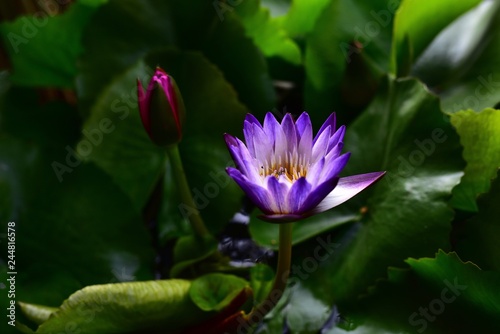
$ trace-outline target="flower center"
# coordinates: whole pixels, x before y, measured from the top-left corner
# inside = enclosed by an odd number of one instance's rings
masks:
[[[277,156],[273,155],[263,162],[259,162],[260,168],[260,176],[264,178],[270,175],[274,176],[278,179],[283,175],[289,182],[293,183],[301,177],[306,177],[309,165],[309,161],[306,160],[305,156],[299,156],[296,152],[292,153],[294,154],[290,153],[283,158],[281,156]]]

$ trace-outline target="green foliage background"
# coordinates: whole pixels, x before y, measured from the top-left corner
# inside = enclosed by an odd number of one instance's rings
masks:
[[[499,1],[403,0],[261,0],[217,1],[201,0],[79,0],[58,16],[44,11],[0,23],[0,36],[10,65],[0,70],[0,205],[1,283],[7,284],[7,222],[16,221],[16,290],[18,329],[26,333],[51,333],[80,330],[95,333],[173,333],[208,320],[224,309],[243,287],[252,286],[256,300],[269,288],[270,268],[258,266],[249,276],[245,270],[224,274],[198,274],[230,270],[216,258],[213,242],[193,243],[189,226],[178,209],[178,197],[168,159],[163,151],[152,145],[142,127],[137,108],[136,78],[146,84],[157,65],[175,77],[186,103],[187,121],[180,150],[192,190],[199,195],[200,211],[211,232],[217,235],[240,206],[243,193],[223,172],[231,160],[221,136],[226,132],[241,137],[243,119],[249,111],[261,120],[267,110],[276,113],[308,111],[316,129],[335,110],[340,124],[347,124],[345,150],[353,153],[344,175],[386,170],[388,175],[376,185],[335,210],[294,224],[294,284],[261,328],[259,333],[321,333],[390,333],[435,333],[498,332],[500,328],[499,260],[500,214],[500,110],[500,5]],[[152,212],[159,224],[159,244],[178,242],[174,280],[153,281],[155,248],[145,225]],[[277,227],[253,218],[250,225],[251,235],[261,245],[276,248]],[[430,319],[421,314],[421,308],[435,310],[450,281],[466,287]],[[43,99],[47,88],[73,93],[76,99]],[[327,241],[336,244],[335,251],[319,261],[315,249]],[[2,318],[2,333],[19,333]],[[9,303],[4,285],[0,307],[4,313]],[[207,184],[218,184],[217,195],[207,195]],[[185,275],[196,265],[196,270],[195,281]]]

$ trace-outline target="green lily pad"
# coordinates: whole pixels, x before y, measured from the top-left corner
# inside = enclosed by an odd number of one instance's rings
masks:
[[[143,63],[139,63],[123,74],[115,78],[106,89],[102,91],[98,99],[90,111],[90,116],[83,126],[81,138],[74,149],[81,160],[94,162],[109,174],[130,198],[137,212],[141,212],[155,186],[166,160],[165,153],[152,144],[141,123],[137,103],[137,89],[136,78],[149,79],[150,70]]]
[[[285,314],[286,322],[289,328],[295,333],[316,333],[321,330],[322,327],[329,317],[332,310],[331,305],[327,304],[320,298],[312,294],[310,290],[302,288],[300,284],[293,287],[290,293],[289,302],[286,307]]]
[[[356,309],[352,308],[345,309],[341,312],[355,333],[364,333],[369,329],[374,333],[399,333],[403,332],[432,333],[437,334],[455,332],[495,332],[499,330],[498,320],[500,295],[496,288],[496,283],[500,277],[498,272],[482,271],[472,263],[461,261],[456,253],[446,253],[441,250],[433,258],[407,259],[408,269],[388,268],[388,279],[381,280],[371,289],[369,294],[358,301]],[[331,333],[343,333],[343,331],[332,331]]]
[[[478,200],[478,214],[465,222],[464,226],[458,229],[457,242],[457,250],[462,258],[472,261],[484,270],[491,270],[500,271],[500,264],[498,260],[500,253],[500,247],[497,241],[500,230],[500,225],[499,221],[500,209],[498,205],[500,198],[500,179],[497,171],[496,179],[492,183],[488,193],[481,195]]]
[[[230,303],[241,291],[243,289],[249,285],[247,281],[236,276],[217,273],[213,273],[200,277],[193,281],[189,290],[189,294],[192,300],[198,307],[204,311],[220,311],[227,307]]]
[[[178,239],[174,249],[173,257],[175,264],[170,271],[170,277],[194,277],[199,276],[197,270],[193,267],[197,264],[202,264],[202,262],[217,254],[217,241],[211,235],[202,239],[192,235],[188,235]]]
[[[476,212],[478,209],[476,202],[477,196],[488,191],[490,186],[490,182],[496,175],[497,170],[500,166],[500,110],[486,109],[481,112],[477,113],[471,110],[463,111],[451,115],[451,121],[459,134],[461,142],[464,147],[463,157],[467,162],[465,174],[460,183],[454,190],[451,204],[456,208],[467,211]]]
[[[342,206],[321,214],[305,219],[305,220],[294,223],[292,234],[292,242],[294,245],[305,241],[328,230],[360,219],[361,215],[357,212],[349,208]],[[260,244],[274,249],[278,249],[279,233],[279,225],[262,221],[256,217],[258,214],[253,214],[249,227],[252,237]]]
[[[224,74],[201,54],[197,52],[181,52],[173,50],[151,53],[147,58],[148,64],[159,64],[175,78],[183,97],[186,107],[186,121],[183,140],[179,145],[182,160],[195,203],[210,230],[216,231],[221,229],[238,209],[242,195],[241,191],[225,172],[225,168],[233,164],[225,143],[223,139],[223,133],[228,133],[241,136],[243,120],[248,110],[239,100],[233,88],[224,78]],[[163,221],[181,216],[185,219],[193,210],[180,202],[174,192],[165,194],[172,208],[168,216],[160,216]],[[219,115],[224,115],[223,120]]]
[[[28,319],[38,325],[39,325],[48,320],[51,315],[58,310],[58,308],[41,305],[18,302],[18,304],[22,312]]]
[[[461,149],[457,135],[440,109],[438,99],[432,95],[416,80],[387,80],[373,103],[346,131],[345,143],[352,155],[345,169],[347,175],[383,170],[388,171],[383,180],[346,203],[355,207],[366,206],[367,212],[360,225],[354,227],[349,235],[339,241],[341,246],[327,272],[331,275],[334,298],[338,301],[349,301],[363,291],[379,277],[384,277],[387,266],[398,266],[407,256],[418,257],[433,254],[437,248],[449,249],[449,236],[453,214],[447,204],[453,188],[460,180],[464,166],[461,156]]]
[[[35,16],[22,16],[11,22],[3,22],[0,26],[0,33],[7,50],[13,71],[10,78],[14,84],[25,86],[37,86],[74,87],[74,80],[77,72],[76,63],[78,57],[83,51],[81,39],[84,30],[97,8],[106,1],[80,1],[71,5],[66,13],[54,16],[52,5],[58,6],[56,2],[42,5],[45,11],[39,11]],[[60,52],[48,52],[48,50],[60,50]]]
[[[490,319],[497,319],[500,312],[500,293],[496,288],[497,283],[500,278],[500,273],[489,271],[483,271],[477,267],[474,263],[466,262],[462,262],[456,253],[445,254],[441,249],[434,259],[408,259],[407,262],[415,273],[430,285],[440,289],[444,287],[450,288],[448,290],[458,298],[457,302],[473,306],[475,311]],[[496,323],[496,327],[500,329],[500,324]]]
[[[469,68],[481,54],[486,46],[490,43],[491,35],[494,31],[496,25],[495,23],[500,17],[500,6],[498,2],[485,2],[465,13],[442,30],[416,60],[415,64],[413,67],[412,74],[418,77],[430,87],[441,90],[445,89],[447,85],[455,83]]]
[[[190,282],[185,280],[167,280],[161,281],[132,282],[89,286],[72,294],[49,319],[38,327],[36,333],[51,333],[77,329],[99,333],[142,333],[154,330],[161,330],[167,333],[172,333],[178,330],[200,322],[207,318],[207,314],[201,311],[191,300],[189,296]]]
[[[225,173],[224,169],[231,161],[222,137],[224,132],[240,133],[246,109],[238,100],[232,88],[224,79],[218,69],[198,53],[170,50],[149,54],[147,61],[161,66],[175,78],[183,97],[186,107],[187,119],[180,148],[187,177],[194,196],[196,205],[212,230],[221,228],[238,208],[241,192]],[[131,198],[137,211],[143,209],[160,176],[163,172],[167,181],[174,179],[165,163],[165,153],[151,143],[141,123],[135,97],[136,77],[140,78],[147,83],[152,68],[140,62],[115,80],[103,93],[92,109],[91,114],[84,127],[87,133],[99,130],[103,120],[110,119],[108,129],[99,145],[93,145],[91,153],[85,159],[95,162],[112,175],[115,181]],[[163,200],[167,209],[162,209],[159,221],[161,226],[169,225],[178,226],[177,231],[182,231],[183,222],[193,208],[188,208],[179,203],[175,186],[166,183],[164,191]],[[218,116],[222,111],[226,116],[225,122],[220,122]],[[118,95],[124,90],[130,92],[126,97]],[[163,231],[173,230],[169,227],[162,227]],[[84,136],[81,141],[91,140]],[[235,208],[232,213],[228,208]]]
[[[500,95],[498,91],[500,74],[497,69],[499,53],[498,41],[500,40],[500,6],[498,2],[484,2],[470,10],[443,29],[429,45],[417,60],[412,73],[420,78],[442,98],[443,109],[448,112],[455,112],[466,109],[473,109],[478,112],[487,107],[493,107],[500,102]]]
[[[459,2],[448,0],[438,2],[430,0],[421,1],[417,0],[403,1],[396,15],[394,22],[394,29],[393,42],[391,56],[391,73],[400,73],[399,69],[403,63],[408,61],[400,55],[404,54],[411,57],[410,63],[414,62],[437,35],[442,30],[454,20],[461,15],[481,2],[480,0],[467,0]],[[410,45],[411,55],[404,51],[408,46],[404,45],[409,41]],[[405,75],[409,73],[401,73]]]

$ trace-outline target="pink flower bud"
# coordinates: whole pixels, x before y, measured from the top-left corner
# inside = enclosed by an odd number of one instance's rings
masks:
[[[185,108],[181,94],[173,78],[166,73],[165,71],[158,67],[149,83],[146,93],[138,79],[138,101],[140,114],[143,125],[153,143],[163,147],[177,144],[182,139],[182,127],[185,117]]]

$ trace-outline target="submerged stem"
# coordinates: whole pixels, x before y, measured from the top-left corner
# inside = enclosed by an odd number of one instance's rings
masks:
[[[178,185],[179,190],[181,197],[181,202],[190,208],[191,213],[188,218],[193,229],[196,235],[200,237],[205,237],[209,235],[209,232],[204,223],[193,199],[186,176],[183,166],[178,147],[178,145],[173,145],[167,149],[167,154],[168,154],[173,171],[174,176]]]
[[[256,323],[255,319],[262,320],[266,314],[270,312],[276,305],[282,296],[290,273],[292,242],[292,231],[293,223],[284,223],[279,225],[279,245],[278,262],[276,274],[273,285],[268,295],[258,306],[253,309],[247,317],[248,321],[252,324]]]

